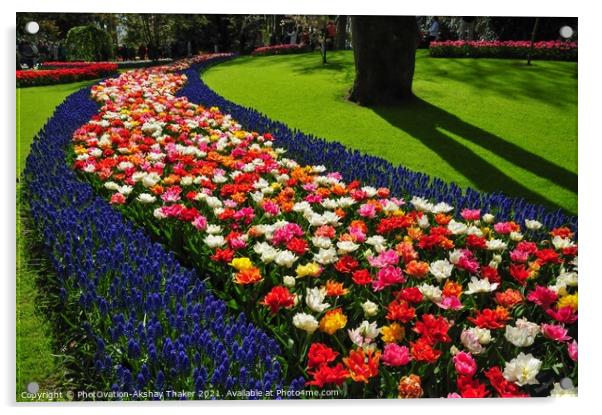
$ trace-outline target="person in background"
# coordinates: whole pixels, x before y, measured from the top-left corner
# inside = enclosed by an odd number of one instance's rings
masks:
[[[308,46],[310,43],[310,36],[309,32],[307,28],[302,28],[300,38],[300,43],[304,46]]]
[[[47,43],[43,41],[39,43],[38,51],[39,53],[38,59],[38,63],[42,63],[49,60],[48,58],[49,56],[49,49]]]
[[[122,44],[120,44],[119,46],[118,44],[117,55],[119,59],[119,60],[123,61],[127,60],[125,58],[125,46]]]
[[[474,37],[474,32],[476,16],[465,16],[461,18],[460,31],[460,37],[459,35],[460,40],[466,40],[471,41]]]
[[[336,25],[333,20],[329,20],[326,27],[326,44],[328,49],[333,49],[336,36]]]
[[[311,27],[309,32],[310,44],[310,50],[316,50],[319,46],[321,42],[320,41],[320,32],[313,27]]]
[[[18,54],[20,58],[20,64],[25,68],[32,68],[34,60],[34,55],[32,47],[29,41],[21,41],[18,46]]]
[[[59,47],[57,42],[53,42],[51,45],[51,52],[52,60],[54,61],[58,61],[59,59]]]
[[[58,50],[59,61],[66,61],[67,56],[67,52],[66,47],[63,41],[62,41],[59,43]]]
[[[40,55],[39,50],[36,44],[32,42],[31,47],[33,54],[33,63],[31,67],[36,67],[40,61]]]
[[[146,46],[143,44],[142,43],[139,47],[138,52],[138,56],[140,60],[146,60],[147,50]]]
[[[298,34],[296,27],[293,26],[291,31],[287,33],[287,35],[289,40],[289,44],[293,45],[297,44],[297,40]]]
[[[431,21],[430,28],[429,26],[428,33],[428,43],[427,47],[429,46],[432,41],[436,41],[439,40],[440,34],[440,27],[439,18],[435,16]]]

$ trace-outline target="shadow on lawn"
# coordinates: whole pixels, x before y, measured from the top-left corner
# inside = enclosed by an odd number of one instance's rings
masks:
[[[426,80],[437,82],[443,82],[446,78],[457,82],[468,83],[477,89],[492,91],[511,99],[519,99],[525,97],[558,107],[577,106],[577,85],[566,80],[571,79],[577,79],[577,66],[569,62],[556,62],[534,61],[531,66],[527,66],[525,62],[516,60],[472,59],[435,58],[423,57],[422,59],[428,62],[428,71],[422,71],[421,76]]]
[[[577,174],[572,172],[520,147],[469,123],[415,96],[409,105],[400,106],[372,107],[373,111],[391,124],[418,140],[445,160],[456,170],[474,183],[478,189],[488,192],[502,191],[510,195],[524,197],[528,200],[557,208],[562,208],[506,174],[495,165],[449,136],[446,132],[452,133],[481,147],[538,176],[546,179],[572,192],[577,193]]]

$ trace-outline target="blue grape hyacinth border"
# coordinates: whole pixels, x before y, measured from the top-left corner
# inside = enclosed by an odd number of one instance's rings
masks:
[[[215,58],[195,65],[183,72],[188,76],[188,81],[178,94],[207,107],[214,106],[219,107],[223,113],[230,114],[238,122],[247,129],[262,133],[269,132],[275,137],[275,144],[287,150],[287,156],[303,165],[325,165],[329,170],[340,172],[347,181],[359,180],[366,184],[378,187],[388,187],[394,195],[405,197],[419,196],[438,202],[443,201],[455,207],[454,212],[457,216],[464,208],[479,209],[496,215],[498,221],[512,220],[524,225],[524,219],[539,220],[547,230],[562,226],[571,226],[577,240],[578,217],[566,214],[560,209],[553,211],[542,205],[530,203],[523,198],[509,197],[501,192],[487,193],[468,188],[464,190],[459,186],[401,166],[397,166],[382,158],[362,153],[337,142],[330,141],[288,127],[285,123],[273,120],[252,108],[239,105],[224,98],[205,84],[200,75],[209,67],[234,58],[235,55]]]
[[[87,337],[91,346],[88,363],[94,376],[92,383],[99,388],[105,387],[107,394],[100,397],[86,395],[81,399],[161,399],[156,395],[135,395],[136,391],[163,391],[163,399],[170,399],[166,391],[185,389],[197,392],[196,399],[224,398],[227,390],[257,390],[264,391],[282,389],[294,392],[304,388],[304,380],[299,377],[286,386],[279,357],[280,349],[277,343],[247,320],[244,314],[233,316],[222,301],[212,295],[197,273],[180,265],[173,255],[126,219],[95,193],[91,186],[79,180],[67,161],[73,132],[98,112],[98,105],[90,97],[90,88],[85,88],[69,96],[60,106],[32,143],[23,178],[34,227],[43,241],[44,247],[54,271],[62,309],[76,311],[82,317],[73,323],[75,331]]]

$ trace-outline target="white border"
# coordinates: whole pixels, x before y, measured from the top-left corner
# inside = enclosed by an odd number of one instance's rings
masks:
[[[602,38],[599,14],[592,3],[560,1],[530,2],[522,0],[507,0],[499,2],[431,0],[427,2],[396,2],[377,0],[355,3],[350,0],[306,1],[244,0],[161,2],[110,0],[74,3],[62,0],[23,0],[19,2],[5,2],[2,9],[3,33],[2,56],[7,64],[3,65],[2,134],[3,153],[2,173],[4,196],[1,205],[4,222],[3,245],[0,251],[4,267],[2,308],[5,331],[1,344],[4,369],[0,381],[0,394],[8,412],[57,414],[72,413],[106,414],[108,407],[120,406],[116,403],[51,405],[15,405],[15,219],[15,114],[14,75],[15,11],[98,12],[259,13],[318,14],[370,14],[520,16],[579,16],[579,201],[580,227],[579,231],[581,284],[580,355],[583,360],[580,368],[579,399],[484,400],[472,401],[450,400],[390,401],[276,402],[158,403],[128,405],[117,410],[136,408],[150,414],[163,414],[167,408],[176,408],[179,413],[217,412],[231,408],[235,411],[287,414],[314,412],[317,408],[348,413],[359,411],[366,413],[432,411],[450,414],[471,412],[492,414],[517,412],[526,410],[543,414],[589,412],[587,407],[598,404],[601,362],[599,351],[602,345],[599,317],[602,313],[599,307],[602,278],[598,261],[602,247],[600,223],[600,167],[601,129],[598,123],[602,93],[600,86],[600,42]]]

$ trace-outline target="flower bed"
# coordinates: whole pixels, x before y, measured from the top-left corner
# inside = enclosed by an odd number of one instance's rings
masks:
[[[17,87],[39,86],[75,82],[84,80],[102,78],[114,74],[117,70],[118,66],[113,63],[87,63],[79,62],[67,63],[61,62],[59,68],[58,63],[51,65],[57,69],[19,70],[16,71],[16,81]]]
[[[255,56],[279,55],[288,54],[293,54],[307,52],[308,50],[307,45],[295,44],[279,44],[281,45],[266,46],[257,48],[250,53]]]
[[[577,247],[573,239],[575,229],[565,226],[546,227],[528,214],[542,211],[526,206],[520,220],[517,201],[505,207],[503,196],[454,195],[465,203],[488,201],[488,205],[470,208],[417,196],[402,199],[385,186],[372,186],[349,180],[317,163],[304,165],[277,147],[283,130],[246,131],[228,114],[174,96],[187,80],[185,75],[160,68],[126,73],[92,87],[92,97],[102,104],[101,112],[74,133],[74,167],[115,207],[166,243],[183,260],[208,271],[211,287],[234,308],[243,311],[280,341],[289,376],[304,375],[309,388],[335,388],[342,397],[425,397],[544,396],[561,393],[558,382],[565,377],[577,384]],[[187,79],[193,88],[180,91],[197,99],[199,80]],[[372,169],[370,179],[385,182],[394,179]],[[359,162],[348,166],[361,176],[364,161],[355,153]],[[563,219],[543,212],[547,224]],[[256,115],[249,112],[246,124]]]
[[[169,64],[173,62],[173,59],[169,58],[162,58],[164,59],[152,60],[141,60],[119,61],[113,62],[116,63],[120,69],[133,69],[150,67],[154,66],[163,65]]]
[[[81,379],[88,387],[73,398],[101,400],[251,398],[262,397],[278,388],[292,392],[303,386],[303,382],[293,380],[290,386],[284,384],[279,345],[251,324],[243,314],[227,312],[225,303],[212,295],[195,272],[180,265],[174,257],[96,195],[90,186],[78,180],[66,161],[71,153],[70,144],[74,131],[97,113],[98,105],[89,98],[91,90],[85,89],[70,96],[60,106],[33,143],[24,174],[24,181],[33,219],[56,273],[55,282],[59,299],[58,312],[66,322],[60,343],[75,345],[80,352],[75,359]],[[236,391],[258,391],[264,395],[236,395]],[[176,394],[172,391],[186,391],[188,394]]]
[[[459,41],[439,41],[431,42],[429,49],[430,55],[434,57],[459,58],[463,57],[480,58],[501,58],[524,59],[531,53],[531,59],[548,60],[557,60],[576,61],[578,56],[578,47],[576,42],[546,41],[535,42],[532,53],[531,50],[531,41]]]
[[[100,62],[96,63],[110,64],[114,64],[121,69],[133,69],[164,65],[171,63],[174,61],[170,58],[163,58],[165,59],[151,60],[138,60],[122,61]],[[41,64],[41,69],[54,69],[58,68],[81,67],[90,65],[90,62],[75,61],[71,62],[59,61],[48,61]]]

